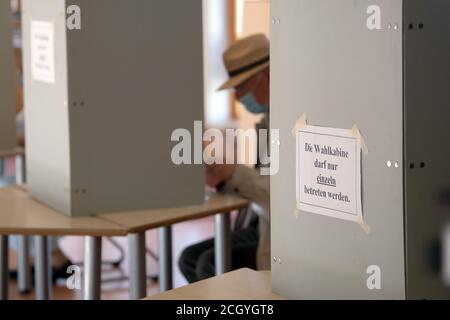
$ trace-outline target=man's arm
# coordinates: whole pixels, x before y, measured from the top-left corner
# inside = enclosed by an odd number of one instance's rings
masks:
[[[234,193],[247,199],[255,203],[264,209],[263,211],[268,215],[270,211],[270,177],[261,175],[259,170],[250,168],[242,165],[237,165],[231,179],[226,181],[221,191],[228,193]],[[265,217],[269,219],[269,216]]]

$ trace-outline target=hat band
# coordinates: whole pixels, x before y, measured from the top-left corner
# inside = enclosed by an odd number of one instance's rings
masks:
[[[234,77],[239,75],[245,72],[249,71],[266,63],[270,61],[270,56],[269,56],[265,58],[249,65],[242,68],[238,69],[234,71],[230,71],[229,74],[230,77]]]

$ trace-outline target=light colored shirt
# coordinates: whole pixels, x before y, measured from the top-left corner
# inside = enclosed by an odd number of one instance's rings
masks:
[[[259,233],[260,237],[257,255],[257,266],[258,270],[270,270],[271,265],[270,242],[270,177],[261,175],[259,170],[242,165],[238,165],[231,179],[226,184],[223,191],[229,193],[233,193],[245,198],[255,203],[257,207],[255,211],[259,216]]]
[[[270,176],[265,176],[260,174],[260,170],[241,165],[238,165],[230,181],[227,182],[223,191],[230,193],[234,193],[251,201],[255,204],[251,207],[259,216],[259,233],[260,237],[257,255],[257,266],[258,270],[271,270],[270,237]],[[269,129],[269,114],[267,113],[260,123],[256,127],[257,130],[264,129]],[[269,142],[268,138],[267,147]]]

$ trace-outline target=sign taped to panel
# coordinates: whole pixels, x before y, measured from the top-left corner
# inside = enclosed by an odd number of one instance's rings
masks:
[[[362,208],[361,173],[361,152],[365,144],[356,126],[351,130],[304,125],[296,128],[296,168],[297,172],[296,179],[296,190],[297,210],[322,215],[338,219],[356,222],[367,227],[364,222]]]
[[[55,51],[54,26],[53,22],[37,21],[31,21],[31,58],[32,76],[34,80],[54,84],[55,82]]]

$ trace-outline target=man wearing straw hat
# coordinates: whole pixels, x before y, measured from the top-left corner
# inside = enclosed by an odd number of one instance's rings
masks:
[[[254,204],[256,214],[249,225],[242,229],[234,231],[232,237],[232,268],[237,269],[245,267],[261,270],[270,270],[270,188],[269,177],[260,175],[259,164],[255,169],[240,165],[216,165],[207,166],[207,184],[221,192],[234,193],[251,200]],[[233,89],[236,97],[250,113],[264,115],[263,120],[257,125],[257,129],[269,129],[270,73],[270,48],[269,41],[265,35],[257,34],[238,41],[227,50],[223,56],[225,66],[229,74],[229,78],[218,90]],[[205,279],[215,275],[214,258],[214,238],[186,248],[183,252],[179,262],[180,269],[190,283]]]

